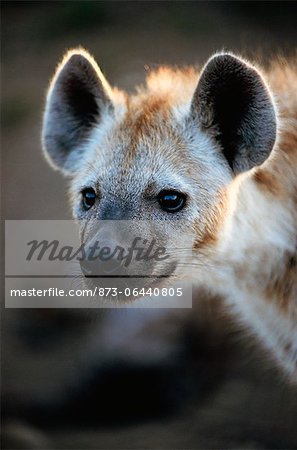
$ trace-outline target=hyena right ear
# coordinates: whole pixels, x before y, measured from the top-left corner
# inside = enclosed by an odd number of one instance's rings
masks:
[[[272,97],[261,75],[254,67],[243,60],[231,54],[217,54],[209,60],[202,71],[192,102],[191,109],[192,117],[201,128],[216,140],[234,173],[245,171],[263,163],[272,150],[276,136],[276,114]]]
[[[42,140],[44,152],[54,168],[62,170],[67,176],[78,170],[85,144],[95,126],[100,123],[104,114],[113,114],[113,105],[111,99],[111,89],[93,58],[85,50],[80,49],[70,51],[59,66],[48,90],[46,105],[43,121]]]

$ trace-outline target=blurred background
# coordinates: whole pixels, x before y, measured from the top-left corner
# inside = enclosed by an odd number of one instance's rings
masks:
[[[114,310],[97,313],[79,310],[2,310],[2,446],[8,449],[181,449],[219,448],[272,449],[297,448],[297,406],[296,389],[286,383],[246,331],[237,328],[222,306],[219,298],[208,298],[205,293],[196,291],[194,295],[195,301],[192,310]],[[162,64],[203,64],[213,52],[224,49],[238,52],[266,64],[275,55],[293,56],[297,47],[297,3],[281,1],[263,2],[118,1],[2,1],[1,5],[2,37],[1,41],[2,59],[2,217],[6,219],[66,219],[71,217],[66,195],[66,181],[48,167],[41,153],[40,136],[42,115],[47,85],[57,63],[67,49],[80,45],[88,49],[95,57],[110,83],[129,91],[144,81],[146,71]]]

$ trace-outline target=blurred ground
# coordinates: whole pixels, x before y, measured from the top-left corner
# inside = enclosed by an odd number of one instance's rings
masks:
[[[4,448],[162,449],[235,448],[297,448],[296,416],[297,412],[296,389],[285,384],[262,354],[238,341],[239,334],[216,306],[202,305],[198,304],[186,315],[182,310],[173,313],[127,312],[102,313],[99,317],[80,316],[75,312],[6,311],[2,316],[4,327],[2,348]],[[109,2],[69,1],[47,2],[6,1],[1,3],[2,15],[2,212],[5,219],[58,219],[71,217],[67,202],[65,181],[48,167],[42,156],[40,146],[40,126],[47,84],[56,64],[66,49],[80,45],[92,52],[111,83],[130,90],[144,79],[146,69],[163,64],[203,64],[214,51],[228,49],[267,61],[277,54],[292,55],[297,49],[297,2]],[[135,351],[135,342],[140,343]]]

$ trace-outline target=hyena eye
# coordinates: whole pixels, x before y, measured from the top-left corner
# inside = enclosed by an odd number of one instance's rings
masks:
[[[158,201],[161,208],[165,211],[169,213],[175,213],[179,211],[185,206],[186,200],[186,195],[180,192],[173,190],[163,190],[159,193],[158,197]]]
[[[94,204],[96,200],[96,194],[93,188],[85,188],[82,192],[82,205],[85,211],[89,210]]]

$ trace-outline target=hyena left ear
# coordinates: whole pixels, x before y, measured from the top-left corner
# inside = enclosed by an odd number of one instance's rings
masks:
[[[242,60],[230,54],[218,54],[209,60],[203,70],[192,101],[191,110],[192,115],[202,129],[212,135],[220,145],[229,164],[235,173],[241,172],[263,163],[272,150],[276,136],[276,114],[271,95],[263,79],[257,70]]]
[[[77,49],[69,52],[60,64],[52,81],[47,96],[46,105],[43,122],[42,138],[44,151],[54,168],[62,170],[66,175],[70,175],[78,169],[83,156],[84,146],[87,142],[94,127],[100,123],[104,115],[113,113],[113,105],[111,99],[111,89],[93,58],[85,50]]]

